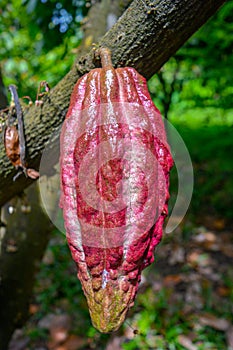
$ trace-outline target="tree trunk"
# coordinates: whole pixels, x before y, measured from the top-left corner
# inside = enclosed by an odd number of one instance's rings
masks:
[[[134,0],[118,21],[97,44],[111,49],[114,66],[133,66],[147,78],[151,77],[185,42],[196,30],[208,20],[225,1],[221,0],[155,0],[151,1],[143,0]],[[30,167],[38,168],[43,149],[50,136],[61,124],[64,119],[69,103],[70,96],[73,86],[79,77],[94,67],[93,56],[93,50],[88,54],[80,58],[70,71],[52,90],[44,99],[42,107],[32,107],[25,111],[25,121],[27,152],[27,157]],[[16,182],[12,181],[15,171],[5,156],[4,145],[0,144],[0,206],[30,184],[32,181],[21,176]]]
[[[1,226],[0,253],[1,272],[0,289],[0,318],[1,322],[0,333],[0,349],[7,349],[7,345],[12,333],[16,327],[21,327],[27,318],[29,302],[31,297],[33,288],[35,273],[38,267],[48,241],[52,226],[47,216],[43,211],[39,204],[39,193],[37,184],[35,183],[27,189],[25,193],[28,204],[26,205],[21,202],[19,198],[15,207],[12,203],[8,203],[2,208],[3,214],[2,221],[6,223],[6,227]],[[14,213],[9,214],[9,206],[12,211],[14,207]]]

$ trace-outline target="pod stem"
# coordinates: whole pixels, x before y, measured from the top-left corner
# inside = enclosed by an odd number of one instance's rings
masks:
[[[101,63],[102,68],[113,67],[112,62],[111,55],[111,51],[107,48],[103,47],[96,49],[96,56],[100,57]]]

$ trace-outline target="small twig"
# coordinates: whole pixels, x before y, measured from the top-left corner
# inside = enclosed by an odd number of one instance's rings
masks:
[[[41,98],[47,94],[50,90],[49,83],[48,85],[47,81],[41,81],[38,88],[37,93],[36,100],[35,102],[36,106],[40,106],[43,105],[43,101],[39,99]],[[43,88],[46,90],[43,92],[41,92],[42,87]]]

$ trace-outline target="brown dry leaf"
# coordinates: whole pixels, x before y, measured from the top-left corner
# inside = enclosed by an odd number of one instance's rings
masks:
[[[200,316],[199,319],[200,324],[204,325],[205,326],[209,326],[217,330],[223,331],[227,331],[230,326],[230,324],[228,320],[222,318],[218,318],[215,316],[209,313],[205,313]]]
[[[50,341],[48,344],[48,348],[52,350],[52,349],[56,349],[59,346],[64,344],[64,342],[68,339],[69,335],[69,331],[71,326],[71,320],[70,316],[65,314],[61,315],[58,315],[52,314],[48,320],[47,323],[47,327],[45,328],[49,329],[50,333]]]
[[[219,286],[217,289],[217,291],[218,295],[224,297],[229,296],[231,292],[230,288],[223,286]]]
[[[178,274],[176,275],[167,275],[163,280],[164,287],[165,286],[173,286],[181,282],[182,280],[182,276]]]
[[[194,236],[193,240],[206,249],[210,250],[217,251],[220,249],[218,241],[217,236],[215,233],[208,231],[206,232],[200,232],[198,235]]]
[[[65,342],[61,345],[59,345],[53,348],[53,350],[76,350],[86,345],[86,341],[85,338],[80,337],[75,335],[70,335]]]
[[[52,341],[50,342],[54,344],[59,344],[64,342],[68,337],[68,330],[63,328],[53,328],[50,333]]]
[[[211,265],[211,259],[209,255],[210,254],[204,253],[200,252],[202,251],[196,250],[194,251],[193,251],[187,255],[187,262],[193,267],[198,267],[200,266],[205,267]]]
[[[233,245],[228,243],[226,244],[227,243],[223,243],[220,248],[222,253],[226,255],[228,257],[233,258]]]
[[[198,350],[198,348],[187,336],[183,335],[179,335],[178,340],[179,343],[184,347],[189,350]]]
[[[215,234],[212,232],[202,232],[197,235],[193,237],[193,240],[199,243],[208,242],[216,242],[217,238]]]
[[[223,230],[226,224],[226,223],[224,218],[214,219],[213,216],[205,216],[202,221],[203,223],[204,221],[204,225],[214,230]]]
[[[30,315],[33,315],[38,312],[39,308],[39,305],[35,304],[30,304],[29,307],[29,311]]]
[[[223,218],[221,219],[215,219],[213,223],[214,228],[218,230],[223,230],[226,224],[225,219]]]
[[[187,256],[187,261],[191,266],[196,267],[198,264],[198,259],[201,253],[198,251],[194,251],[190,252]]]

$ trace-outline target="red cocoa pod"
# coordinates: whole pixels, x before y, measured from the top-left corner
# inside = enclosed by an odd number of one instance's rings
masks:
[[[154,261],[153,253],[155,246],[160,242],[162,235],[162,226],[167,213],[169,173],[173,163],[160,113],[151,100],[145,79],[130,67],[113,69],[110,53],[107,49],[99,49],[102,67],[94,69],[79,79],[74,88],[65,122],[62,127],[60,164],[61,172],[61,195],[60,204],[63,209],[63,213],[68,243],[74,260],[77,265],[78,273],[88,304],[93,325],[99,330],[106,333],[117,330],[124,320],[128,309],[133,305],[143,269]]]

